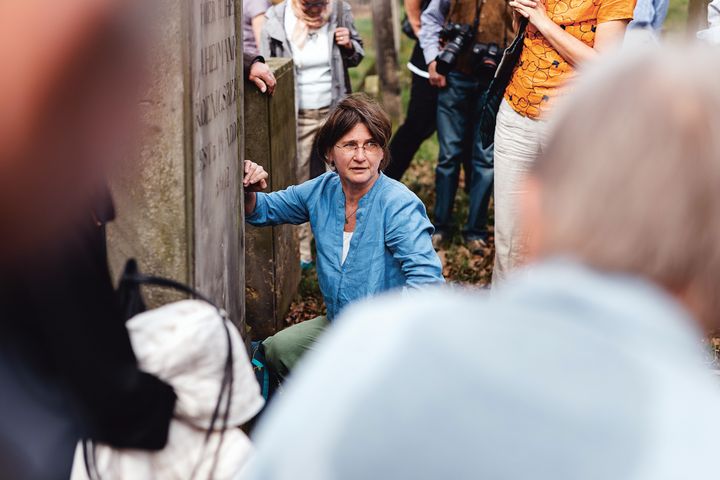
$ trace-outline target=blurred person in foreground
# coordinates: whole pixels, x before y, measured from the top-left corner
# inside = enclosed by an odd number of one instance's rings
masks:
[[[525,17],[527,24],[522,49],[498,112],[494,141],[494,224],[495,256],[492,281],[495,285],[506,277],[508,273],[523,263],[526,252],[519,219],[519,201],[523,193],[523,180],[536,158],[546,145],[548,137],[548,121],[552,118],[555,102],[568,92],[582,71],[582,66],[597,60],[599,56],[613,54],[622,44],[628,23],[632,20],[636,0],[510,0],[508,4],[514,11],[516,22]]]
[[[312,155],[313,138],[329,115],[330,109],[351,91],[348,68],[357,66],[364,57],[363,42],[355,26],[351,6],[343,0],[284,0],[267,11],[259,50],[266,57],[283,57],[292,58],[295,69],[295,95],[297,111],[297,137],[296,182],[300,184],[325,172],[326,168],[321,158],[317,158]],[[313,261],[311,246],[312,234],[309,225],[305,224],[299,228],[300,242],[300,260],[303,268],[309,268]]]
[[[268,174],[257,164],[246,160],[244,185],[246,222],[256,226],[310,223],[316,239],[318,278],[328,314],[292,326],[263,341],[266,360],[275,371],[284,378],[327,328],[341,310],[353,301],[397,288],[419,288],[425,285],[444,282],[441,263],[431,244],[432,227],[421,200],[402,184],[385,176],[382,172],[389,162],[388,143],[391,133],[391,123],[388,116],[377,103],[362,94],[345,97],[332,112],[315,137],[314,148],[319,156],[325,159],[332,171],[288,189],[267,194],[258,192],[266,187]]]
[[[532,235],[533,265],[490,295],[440,289],[405,298],[391,296],[351,307],[297,372],[285,395],[272,407],[257,436],[258,451],[250,479],[451,479],[644,480],[717,478],[720,385],[704,361],[703,334],[718,330],[720,315],[720,137],[716,134],[720,126],[720,58],[716,52],[667,47],[646,57],[616,58],[585,78],[559,115],[547,148],[534,166],[523,203],[525,227]]]
[[[77,440],[87,437],[120,448],[158,450],[165,445],[176,398],[173,388],[155,377],[139,370],[110,278],[105,251],[104,225],[114,214],[104,178],[131,154],[140,94],[142,42],[137,37],[136,2],[73,0],[49,3],[41,0],[0,3],[0,61],[5,71],[0,77],[0,304],[0,476],[13,479],[68,478]]]

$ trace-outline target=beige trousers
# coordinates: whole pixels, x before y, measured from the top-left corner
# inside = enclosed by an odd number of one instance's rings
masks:
[[[524,183],[525,176],[529,173],[537,155],[541,152],[546,140],[548,128],[546,121],[530,119],[519,114],[503,99],[498,114],[494,142],[494,157],[495,259],[492,283],[496,284],[505,279],[509,272],[521,265],[525,256],[525,242],[521,233],[519,201],[525,192]]]
[[[310,164],[313,141],[315,135],[322,125],[329,114],[329,108],[314,109],[299,110],[298,114],[297,135],[298,142],[297,149],[296,178],[298,185],[310,179]],[[300,245],[300,256],[301,262],[308,263],[312,262],[312,253],[311,248],[312,234],[309,222],[298,226]]]

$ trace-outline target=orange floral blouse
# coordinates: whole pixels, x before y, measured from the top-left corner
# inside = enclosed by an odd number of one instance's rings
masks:
[[[574,68],[560,56],[560,55],[532,24],[528,24],[520,59],[505,93],[505,98],[515,111],[524,116],[536,119],[549,109],[553,100],[561,92],[562,88],[574,75]],[[596,26],[601,23],[616,20],[631,20],[636,0],[546,0],[546,9],[550,18],[563,29],[589,46],[594,46]]]

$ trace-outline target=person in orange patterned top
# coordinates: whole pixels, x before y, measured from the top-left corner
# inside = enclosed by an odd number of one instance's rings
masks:
[[[514,9],[515,19],[526,17],[528,23],[522,51],[498,114],[495,138],[495,240],[496,252],[493,282],[499,281],[523,260],[524,241],[519,236],[518,203],[523,177],[542,148],[546,134],[547,115],[556,99],[575,75],[577,66],[593,59],[599,54],[621,44],[628,22],[632,20],[635,0],[510,0],[509,5]]]

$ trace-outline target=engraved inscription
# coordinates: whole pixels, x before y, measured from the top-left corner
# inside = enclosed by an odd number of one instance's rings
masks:
[[[240,321],[242,306],[241,244],[242,226],[240,222],[239,142],[241,133],[238,120],[238,105],[241,101],[242,79],[237,77],[236,67],[240,49],[236,33],[236,0],[203,0],[194,4],[192,51],[192,102],[194,194],[195,242],[195,283],[197,288],[225,307],[236,321]]]

